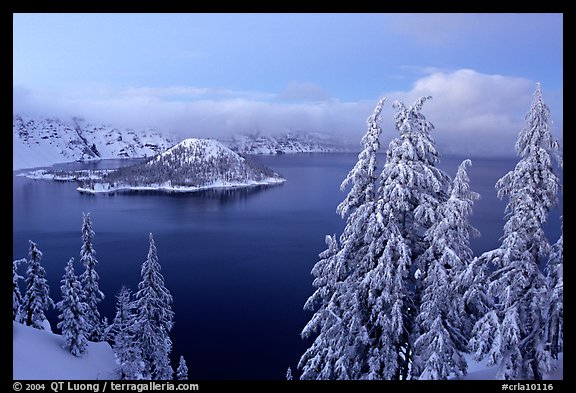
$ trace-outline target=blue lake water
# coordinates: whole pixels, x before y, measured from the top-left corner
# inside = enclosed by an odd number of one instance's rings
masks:
[[[42,252],[53,299],[60,300],[59,282],[68,259],[75,257],[77,275],[83,270],[79,261],[82,213],[90,212],[96,234],[94,240],[101,288],[107,297],[101,304],[101,313],[112,321],[114,314],[115,296],[123,284],[135,291],[140,280],[140,267],[148,253],[148,233],[153,232],[166,285],[174,297],[175,326],[172,332],[174,369],[181,354],[187,359],[190,379],[284,379],[288,367],[296,368],[299,358],[310,342],[301,340],[299,334],[312,313],[301,308],[313,289],[310,271],[325,247],[324,235],[342,232],[345,223],[334,211],[346,194],[339,190],[339,185],[356,162],[357,154],[303,154],[299,155],[259,156],[254,159],[282,174],[288,182],[276,187],[184,194],[154,194],[83,195],[76,191],[76,184],[27,179],[15,175],[13,179],[13,258],[28,258],[28,239],[35,241]],[[481,193],[482,199],[476,203],[472,223],[483,233],[480,238],[471,240],[476,255],[498,246],[504,222],[505,201],[497,200],[494,183],[515,165],[516,160],[474,159],[469,172],[473,190]],[[559,236],[561,207],[551,212],[546,230],[552,244]],[[74,163],[63,167],[104,168],[119,165],[119,161],[103,161],[94,163]],[[446,157],[439,166],[453,176],[461,159]],[[57,321],[55,312],[50,312],[49,317],[54,328]]]

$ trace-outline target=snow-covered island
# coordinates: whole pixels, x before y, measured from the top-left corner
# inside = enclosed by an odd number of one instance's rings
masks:
[[[121,168],[104,174],[98,179],[90,179],[77,188],[82,193],[107,193],[123,191],[154,191],[177,192],[191,192],[208,189],[246,187],[264,185],[274,185],[282,183],[286,180],[270,169],[237,154],[216,140],[189,138],[158,155],[138,164]]]

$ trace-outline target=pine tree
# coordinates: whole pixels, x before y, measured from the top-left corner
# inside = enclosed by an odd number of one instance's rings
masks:
[[[105,316],[106,317],[102,318],[101,326],[102,328],[102,332],[101,341],[110,341],[110,335],[109,337],[110,332],[110,328],[111,324],[109,322],[107,317]]]
[[[13,320],[18,322],[19,318],[20,310],[23,300],[19,285],[19,280],[23,280],[23,277],[19,275],[17,270],[20,263],[26,262],[26,259],[21,259],[19,260],[14,260],[13,263]]]
[[[49,286],[45,277],[46,273],[41,263],[42,253],[33,241],[29,241],[29,257],[26,282],[26,291],[23,298],[21,310],[22,314],[21,317],[24,324],[43,330],[47,319],[44,312],[48,310],[50,307],[54,307],[54,303],[49,294]]]
[[[293,380],[293,378],[292,371],[290,367],[288,367],[286,374],[286,380]]]
[[[563,233],[552,247],[546,267],[547,276],[546,280],[547,286],[547,293],[550,294],[547,317],[548,325],[547,339],[551,355],[553,359],[558,359],[558,353],[562,351],[563,343]]]
[[[494,300],[489,292],[489,278],[491,271],[490,262],[491,258],[489,253],[485,253],[481,256],[473,259],[469,265],[463,271],[458,280],[457,289],[458,293],[462,293],[462,303],[458,309],[463,309],[462,314],[466,317],[462,319],[464,335],[469,342],[473,335],[473,331],[475,324],[489,312],[495,309]]]
[[[83,288],[83,294],[82,299],[87,305],[86,319],[89,327],[88,334],[89,341],[102,341],[103,329],[100,314],[98,308],[98,303],[104,299],[104,294],[100,291],[98,286],[99,276],[95,269],[98,262],[95,257],[95,252],[92,241],[94,234],[90,214],[83,214],[82,237],[83,242],[80,254],[85,270],[80,277]]]
[[[489,364],[499,363],[498,377],[502,379],[528,379],[541,380],[551,366],[550,351],[546,349],[547,333],[547,289],[546,280],[540,269],[550,250],[550,246],[542,228],[547,219],[548,212],[557,202],[557,195],[560,184],[552,165],[552,156],[558,156],[559,144],[550,131],[550,111],[543,101],[539,84],[531,108],[526,117],[526,125],[521,131],[515,148],[521,158],[514,170],[509,172],[496,183],[499,198],[507,197],[506,219],[501,247],[485,256],[497,267],[491,275],[489,291],[497,302],[495,310],[488,313],[476,324],[470,346],[479,359],[489,354]]]
[[[381,174],[375,211],[371,218],[365,237],[371,243],[358,271],[358,310],[363,313],[362,321],[370,337],[364,361],[368,370],[365,377],[369,379],[408,379],[413,356],[415,335],[417,324],[415,320],[420,306],[423,289],[423,277],[414,273],[426,271],[426,267],[421,265],[421,256],[429,246],[429,242],[423,235],[437,220],[437,207],[446,201],[449,184],[449,176],[435,166],[439,161],[439,155],[430,132],[434,127],[421,112],[422,106],[431,97],[421,97],[413,106],[407,107],[402,103],[395,102],[396,114],[394,118],[399,137],[390,142],[387,152],[387,159]]]
[[[346,228],[340,238],[340,249],[336,255],[320,261],[317,271],[323,272],[318,281],[321,298],[331,294],[322,304],[303,331],[304,338],[313,331],[321,330],[316,339],[300,360],[299,367],[303,369],[301,379],[408,379],[412,360],[417,316],[424,285],[421,279],[414,279],[414,272],[427,270],[419,265],[420,257],[429,246],[429,241],[422,236],[437,220],[436,209],[448,199],[449,176],[435,166],[439,160],[434,141],[430,135],[433,125],[419,112],[428,97],[423,97],[410,107],[396,101],[395,123],[400,136],[391,142],[387,151],[387,161],[378,180],[376,176],[376,152],[379,146],[379,117],[382,100],[369,120],[369,130],[363,141],[365,148],[343,185],[352,184],[350,194],[338,208],[339,214],[348,215]],[[318,301],[318,296],[313,295],[312,302]],[[331,281],[337,285],[326,286]]]
[[[184,358],[181,354],[178,367],[176,373],[176,379],[179,380],[188,380],[188,370],[186,362]]]
[[[354,309],[348,306],[354,303],[354,287],[349,278],[363,252],[366,247],[363,237],[370,216],[374,208],[375,187],[377,163],[376,155],[380,147],[380,115],[385,99],[381,99],[378,103],[372,116],[367,119],[368,130],[362,139],[363,150],[358,157],[358,161],[341,185],[341,191],[350,186],[350,190],[343,202],[338,205],[337,212],[343,217],[347,216],[347,224],[340,238],[343,249],[339,249],[336,236],[326,236],[327,249],[319,255],[321,259],[313,268],[312,273],[315,277],[313,284],[317,289],[303,307],[311,310],[318,309],[301,333],[303,338],[311,336],[315,332],[319,332],[311,347],[302,355],[298,367],[302,369],[301,379],[349,379],[357,377],[361,371],[357,368],[356,352],[349,346],[363,345],[360,341],[365,334],[349,330],[350,326],[362,328],[356,323]]]
[[[169,333],[172,328],[174,315],[170,305],[173,300],[170,293],[164,284],[164,278],[160,272],[161,268],[158,260],[156,247],[152,234],[149,235],[150,246],[147,260],[142,264],[141,275],[142,279],[138,286],[139,290],[136,294],[136,303],[137,309],[135,342],[142,351],[142,358],[144,362],[144,379],[167,380],[172,378],[173,370],[170,364],[169,355],[171,351],[172,343],[169,337]]]
[[[430,245],[418,262],[427,269],[424,273],[424,290],[419,314],[416,319],[420,329],[416,333],[412,374],[413,378],[428,379],[446,379],[453,374],[460,376],[466,373],[467,364],[461,353],[467,350],[467,342],[464,304],[459,286],[459,281],[463,273],[472,260],[473,253],[469,245],[470,236],[479,235],[478,231],[469,224],[468,218],[471,214],[474,201],[478,199],[480,195],[469,190],[469,179],[466,172],[466,166],[471,165],[471,160],[466,160],[461,163],[452,184],[450,199],[437,208],[437,221],[427,232],[425,236]]]
[[[73,265],[74,259],[71,258],[66,267],[61,283],[62,300],[56,304],[56,308],[62,312],[58,316],[60,322],[56,325],[62,332],[62,336],[64,337],[66,346],[72,355],[79,356],[86,352],[88,342],[86,336],[89,327],[85,318],[87,305],[79,299],[82,292],[81,285],[75,273]]]
[[[135,324],[135,306],[134,302],[131,298],[131,292],[127,287],[123,287],[117,296],[116,313],[113,322],[109,328],[109,337],[113,342],[113,348],[118,366],[116,370],[117,378],[121,380],[136,380],[143,379],[144,362],[143,362],[140,349],[135,340],[136,327]]]

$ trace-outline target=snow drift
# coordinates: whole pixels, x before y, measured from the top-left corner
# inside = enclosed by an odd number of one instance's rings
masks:
[[[107,342],[89,342],[87,352],[79,357],[75,357],[64,348],[64,338],[48,331],[40,330],[14,322],[13,323],[13,380],[84,380],[111,379],[113,371],[116,367],[114,352]]]

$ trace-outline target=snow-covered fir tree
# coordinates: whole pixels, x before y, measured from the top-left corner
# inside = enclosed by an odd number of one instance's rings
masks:
[[[340,249],[335,256],[324,255],[317,270],[322,273],[321,280],[315,280],[323,292],[312,297],[312,303],[328,295],[303,331],[304,337],[319,330],[315,341],[302,357],[298,366],[304,370],[300,379],[409,379],[418,325],[415,320],[419,310],[423,288],[423,275],[415,275],[417,270],[426,271],[420,257],[430,247],[430,240],[424,237],[425,232],[437,221],[437,208],[448,200],[449,176],[435,166],[439,160],[434,141],[430,133],[434,126],[419,112],[428,97],[423,97],[410,107],[396,101],[395,124],[400,135],[389,143],[387,159],[379,179],[376,175],[376,155],[379,145],[379,117],[382,101],[378,104],[375,113],[369,120],[369,131],[363,139],[364,150],[342,186],[353,185],[345,201],[338,208],[339,214],[348,215],[346,228],[340,238]],[[324,290],[332,279],[332,291]]]
[[[109,337],[111,326],[111,325],[108,320],[108,316],[107,318],[106,316],[102,318],[102,325],[101,323],[102,328],[102,332],[101,341],[110,341],[110,335]]]
[[[494,309],[494,300],[489,292],[489,277],[491,272],[491,268],[489,254],[487,252],[480,257],[474,258],[461,274],[457,282],[457,289],[458,293],[462,293],[462,302],[461,306],[463,315],[466,317],[462,319],[463,327],[463,332],[468,341],[472,338],[472,334],[475,324],[489,312]]]
[[[368,251],[357,271],[358,293],[356,306],[369,337],[364,356],[365,379],[410,379],[410,366],[414,353],[414,343],[417,326],[415,319],[419,310],[423,288],[423,276],[415,273],[426,271],[426,267],[421,265],[421,255],[428,249],[430,241],[424,237],[425,232],[437,221],[437,208],[446,201],[450,180],[448,175],[436,167],[440,158],[430,131],[434,128],[421,112],[422,106],[431,97],[422,97],[412,106],[406,107],[402,102],[395,102],[396,114],[394,118],[397,130],[400,135],[389,143],[386,162],[381,173],[375,212],[371,217],[365,237],[369,243]]]
[[[99,276],[95,269],[98,262],[95,257],[95,252],[92,240],[95,234],[92,228],[92,221],[89,213],[83,214],[82,235],[82,243],[80,255],[81,257],[80,261],[83,263],[85,269],[80,278],[83,288],[83,293],[82,300],[87,304],[86,319],[89,327],[88,334],[89,341],[101,341],[103,334],[103,326],[98,308],[98,304],[104,299],[104,295],[99,289],[98,280],[99,282]]]
[[[73,266],[74,258],[70,258],[65,268],[65,272],[61,281],[61,287],[62,300],[56,304],[56,308],[61,312],[58,316],[60,322],[56,325],[61,331],[65,341],[66,346],[72,355],[79,356],[86,352],[88,341],[86,336],[89,327],[85,318],[87,306],[80,298],[82,293],[82,289],[74,270]]]
[[[179,360],[179,364],[176,373],[176,379],[179,380],[188,380],[188,369],[184,356],[181,355]]]
[[[143,379],[168,380],[172,378],[173,370],[170,364],[169,355],[171,351],[172,343],[168,333],[172,330],[174,313],[171,308],[173,298],[164,283],[164,279],[160,271],[161,269],[158,259],[156,246],[152,234],[149,235],[150,246],[147,260],[142,264],[141,273],[141,281],[138,286],[139,289],[136,294],[136,321],[135,344],[141,349],[144,366]]]
[[[35,243],[29,240],[29,256],[28,267],[26,273],[26,291],[23,297],[21,311],[21,321],[28,326],[32,326],[38,329],[44,330],[47,320],[45,313],[50,307],[54,307],[54,303],[49,294],[49,286],[45,277],[46,273],[44,268],[41,264],[42,253],[37,247]]]
[[[554,172],[552,157],[559,156],[559,143],[551,134],[550,112],[543,100],[539,84],[531,107],[526,117],[526,124],[519,134],[516,146],[517,153],[521,158],[514,170],[509,172],[496,183],[499,198],[508,198],[502,244],[498,249],[488,252],[486,257],[497,267],[491,275],[489,290],[496,301],[495,309],[487,313],[475,326],[470,346],[479,360],[488,354],[490,364],[499,364],[498,379],[529,379],[540,380],[551,367],[551,353],[546,344],[548,330],[548,287],[541,269],[551,248],[541,226],[546,222],[549,211],[557,202],[557,195],[560,185],[559,178]]]
[[[19,281],[24,278],[18,274],[18,267],[22,262],[26,263],[26,259],[13,260],[13,320],[19,320],[20,309],[23,300],[19,285]]]
[[[417,337],[414,343],[414,358],[411,372],[414,379],[446,379],[453,374],[459,376],[464,375],[467,370],[467,364],[461,352],[466,351],[467,342],[464,304],[459,286],[462,274],[472,260],[473,253],[469,245],[469,238],[480,233],[470,225],[468,219],[471,214],[474,201],[479,198],[479,194],[470,190],[466,166],[472,165],[470,160],[463,160],[452,183],[450,198],[438,207],[436,222],[426,233],[425,237],[431,246],[421,255],[419,264],[425,267],[424,278],[424,290],[419,314],[416,319],[419,329],[415,333]]]
[[[355,296],[353,284],[348,278],[361,258],[367,246],[363,238],[369,218],[374,208],[375,188],[377,164],[376,155],[380,147],[380,115],[385,99],[381,99],[377,104],[374,112],[367,120],[368,130],[362,139],[363,148],[358,157],[358,161],[341,185],[342,190],[351,187],[349,192],[342,203],[337,208],[337,212],[343,217],[347,216],[346,226],[340,238],[343,248],[339,248],[336,236],[326,236],[327,249],[319,255],[321,259],[312,269],[312,273],[315,277],[313,284],[317,289],[307,301],[304,308],[312,310],[319,307],[301,333],[304,339],[316,332],[319,332],[312,345],[301,357],[298,367],[302,369],[301,379],[352,379],[359,375],[357,353],[348,346],[357,344],[364,345],[357,340],[360,336],[356,336],[349,330],[351,326],[362,328],[355,320],[354,310],[348,305],[353,305]]]
[[[563,343],[563,232],[553,246],[548,260],[546,269],[547,275],[547,288],[549,296],[548,313],[547,312],[548,329],[547,338],[551,355],[554,359],[558,359],[558,353],[562,351]]]
[[[116,370],[116,378],[122,380],[136,380],[143,379],[144,364],[139,346],[135,343],[135,335],[136,329],[135,320],[136,316],[135,307],[131,292],[128,288],[123,287],[117,296],[116,309],[116,313],[113,321],[109,328],[109,337],[113,342],[112,346],[118,366]]]
[[[286,380],[293,380],[293,378],[292,371],[290,367],[288,367],[286,374]]]

